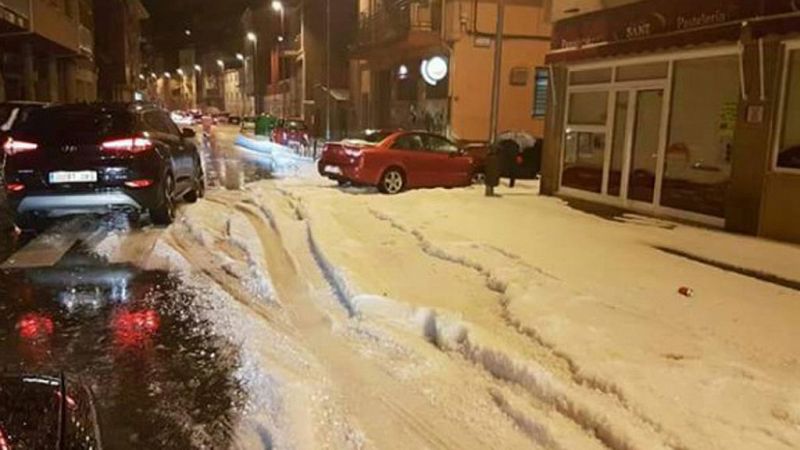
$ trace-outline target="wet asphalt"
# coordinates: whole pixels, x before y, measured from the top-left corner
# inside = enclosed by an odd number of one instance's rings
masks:
[[[124,449],[145,448],[183,449],[192,448],[226,448],[230,442],[236,421],[246,399],[235,377],[239,361],[237,349],[212,331],[211,325],[202,319],[196,308],[196,296],[176,278],[168,273],[142,270],[127,265],[111,265],[75,249],[53,267],[20,271],[0,271],[0,370],[11,374],[64,375],[69,380],[89,387],[94,396],[104,447]]]
[[[68,381],[88,387],[93,395],[104,449],[150,449],[229,448],[234,440],[235,429],[248,398],[235,376],[240,364],[239,348],[214,333],[212,326],[202,316],[196,294],[173,274],[159,271],[146,271],[130,265],[112,265],[94,255],[79,241],[58,263],[51,267],[21,270],[0,270],[0,375],[29,375],[64,376]],[[232,166],[243,183],[271,177],[262,163],[236,159]],[[0,236],[0,261],[4,260],[36,236],[28,234],[18,237]],[[205,153],[209,185],[223,186],[214,167],[220,167]]]

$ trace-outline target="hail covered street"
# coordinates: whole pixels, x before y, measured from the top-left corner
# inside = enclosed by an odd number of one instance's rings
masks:
[[[43,231],[6,246],[0,279],[0,360],[4,371],[69,374],[91,387],[108,448],[348,448],[757,449],[792,449],[800,445],[800,248],[634,215],[591,212],[558,199],[540,197],[534,180],[512,189],[501,187],[499,198],[484,198],[481,187],[414,191],[386,197],[369,188],[341,187],[317,175],[312,149],[302,154],[241,134],[235,126],[219,126],[214,150],[204,150],[209,191],[199,203],[181,205],[177,221],[168,228],[132,224],[123,216],[74,217],[52,223]],[[692,296],[677,294],[683,287],[691,288]]]

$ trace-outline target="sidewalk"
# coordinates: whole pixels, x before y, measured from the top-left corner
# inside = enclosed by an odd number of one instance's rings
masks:
[[[290,180],[253,184],[254,191],[266,198],[281,188],[310,225],[310,238],[342,287],[353,312],[402,322],[403,310],[414,316],[408,326],[422,328],[421,335],[485,368],[490,375],[518,384],[613,448],[694,448],[711,449],[798,448],[800,438],[800,248],[631,214],[605,215],[586,212],[556,198],[538,197],[536,183],[526,182],[516,189],[499,188],[500,198],[483,198],[481,189],[411,191],[391,198],[360,189],[338,190],[319,180]],[[456,337],[447,336],[453,323],[461,324]],[[421,311],[434,311],[419,325]],[[679,289],[688,287],[692,296],[680,295]]]

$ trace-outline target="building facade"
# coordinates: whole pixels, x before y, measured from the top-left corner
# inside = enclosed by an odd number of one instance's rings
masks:
[[[549,58],[554,94],[549,103],[542,177],[542,193],[578,198],[658,215],[665,215],[722,227],[733,231],[800,243],[800,23],[800,5],[794,0],[711,0],[700,2],[689,0],[647,0],[556,21]]]
[[[94,20],[92,0],[8,0],[0,3],[0,100],[23,100],[53,102],[93,101],[96,97],[96,70],[94,62]]]
[[[314,136],[337,138],[345,135],[349,129],[348,120],[352,115],[349,85],[349,49],[356,35],[357,7],[356,0],[309,0],[305,1],[283,1],[279,10],[267,6],[258,39],[259,48],[266,48],[267,68],[267,86],[263,110],[278,117],[291,118],[303,118]]]
[[[150,17],[139,0],[103,0],[94,2],[96,49],[95,56],[98,72],[98,98],[107,101],[133,101],[136,93],[142,90],[144,82],[142,71],[142,61],[140,44],[141,38],[141,21]]]
[[[224,93],[224,105],[223,109],[232,115],[241,117],[253,114],[246,105],[241,87],[242,69],[225,69],[222,85]]]
[[[488,140],[490,132],[491,98],[498,4],[492,0],[473,0],[375,1],[361,0],[359,34],[353,57],[352,89],[356,115],[355,123],[361,128],[401,127],[411,129],[426,129],[466,140]],[[543,62],[550,45],[550,27],[546,20],[546,4],[542,1],[523,2],[507,2],[504,24],[503,57],[500,75],[501,81],[499,123],[499,131],[525,132],[538,137],[543,135],[549,74]]]

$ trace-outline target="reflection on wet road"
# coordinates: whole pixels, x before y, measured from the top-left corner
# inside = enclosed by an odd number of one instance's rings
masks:
[[[203,301],[174,274],[140,269],[164,229],[132,226],[124,216],[111,214],[100,217],[70,217],[41,225],[45,231],[0,240],[0,392],[4,374],[56,377],[63,373],[69,382],[88,387],[93,392],[104,448],[123,449],[156,448],[160,449],[227,448],[236,440],[235,432],[248,399],[237,375],[242,366],[239,346],[213,333]],[[209,186],[238,190],[249,182],[272,177],[274,158],[234,146],[237,128],[221,129],[220,152],[203,151]],[[97,245],[107,239],[118,244],[113,251],[105,253]],[[3,424],[0,416],[0,439]]]
[[[245,398],[234,376],[238,365],[237,349],[211,332],[211,327],[197,313],[196,299],[178,280],[163,272],[144,271],[125,265],[110,265],[83,252],[73,250],[53,267],[0,272],[0,367],[10,373],[57,375],[63,371],[66,377],[87,384],[94,393],[105,448],[223,448],[228,446],[234,425]]]

